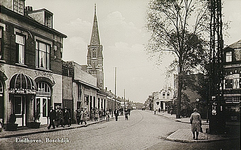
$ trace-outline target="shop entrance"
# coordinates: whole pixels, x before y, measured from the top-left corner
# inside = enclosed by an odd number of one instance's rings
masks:
[[[17,95],[19,96],[14,96],[14,101],[13,105],[14,113],[16,116],[16,122],[18,125],[19,126],[26,126],[26,104],[25,100],[23,96]]]
[[[48,113],[50,101],[50,98],[46,97],[36,97],[36,111],[39,116],[39,120],[41,123],[42,124],[46,124],[48,123],[47,120]]]

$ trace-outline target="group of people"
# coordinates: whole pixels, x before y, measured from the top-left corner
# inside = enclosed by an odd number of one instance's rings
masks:
[[[50,122],[47,128],[50,129],[52,125],[53,129],[54,129],[60,125],[63,127],[65,127],[65,125],[71,126],[71,117],[70,112],[67,108],[66,106],[63,111],[60,107],[57,107],[56,111],[51,105],[48,115],[49,120],[50,118]]]
[[[77,124],[80,124],[80,122],[82,126],[83,122],[84,122],[86,126],[87,124],[87,120],[88,114],[87,107],[83,107],[85,108],[78,108],[76,111],[76,116]]]

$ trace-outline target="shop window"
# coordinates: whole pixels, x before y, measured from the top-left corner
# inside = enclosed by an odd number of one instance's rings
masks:
[[[16,51],[17,57],[16,55],[17,61],[16,59],[17,63],[22,64],[24,64],[25,56],[25,37],[20,35],[16,34],[16,42],[15,40],[16,44]]]
[[[36,67],[38,68],[45,69],[49,70],[50,62],[50,45],[39,41],[36,41]]]

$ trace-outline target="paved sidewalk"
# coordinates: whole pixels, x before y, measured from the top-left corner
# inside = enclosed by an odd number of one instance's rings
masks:
[[[53,132],[62,130],[66,130],[78,128],[85,127],[85,125],[72,124],[69,128],[68,126],[62,127],[57,127],[54,129],[52,129],[52,127],[49,129],[47,129],[47,125],[41,125],[40,128],[33,129],[35,128],[21,127],[17,129],[19,130],[15,131],[6,131],[3,129],[1,133],[0,131],[0,138],[6,138],[18,136],[23,136],[33,134],[48,132]],[[97,121],[87,121],[87,126],[95,124],[106,121],[107,120],[101,120]],[[110,120],[112,120],[111,117]]]
[[[206,133],[209,127],[209,123],[205,120],[202,120],[202,126],[203,132],[200,132],[199,135],[198,140],[193,140],[191,129],[179,129],[172,133],[166,137],[164,138],[167,140],[182,142],[205,142],[218,141],[234,139],[240,139],[240,134],[233,135],[231,134],[223,134],[217,135]],[[182,123],[186,123],[190,124],[190,119],[188,118],[184,118],[176,119],[176,115],[174,113],[173,115],[169,114],[166,112],[162,112],[158,113],[157,111],[156,115],[162,116]],[[240,125],[236,126],[240,128]],[[153,111],[152,113],[154,114]]]

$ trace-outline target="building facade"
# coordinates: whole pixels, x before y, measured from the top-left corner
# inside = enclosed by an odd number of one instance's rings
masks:
[[[167,88],[165,89],[161,89],[161,90],[157,92],[153,92],[153,102],[154,110],[158,110],[160,109],[162,111],[167,111],[168,103],[173,102],[174,92],[171,88]]]
[[[238,41],[224,48],[224,65],[223,63],[224,71],[224,95],[225,107],[227,118],[226,116],[226,121],[236,121],[240,122],[240,111],[241,93],[241,40]]]
[[[31,121],[38,120],[43,124],[48,123],[47,119],[49,107],[54,105],[56,103],[62,103],[62,64],[63,42],[63,38],[66,38],[67,36],[53,29],[53,14],[49,11],[45,9],[37,10],[33,10],[32,7],[25,7],[25,0],[0,0],[0,81],[0,117],[3,121],[4,125],[8,123],[11,114],[15,114],[17,126],[27,126]]]

